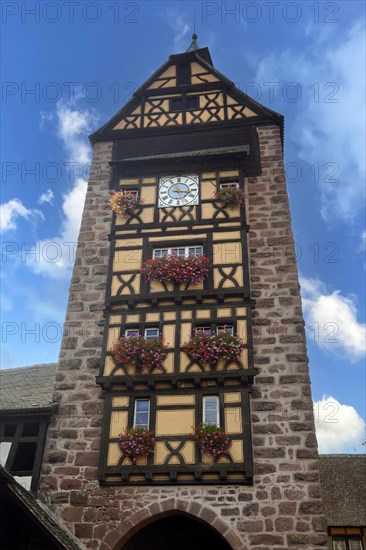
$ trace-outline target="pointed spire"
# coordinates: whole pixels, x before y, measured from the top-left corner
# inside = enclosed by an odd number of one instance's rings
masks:
[[[195,17],[194,15],[194,23],[193,28],[192,41],[189,47],[186,51],[188,52],[198,50],[199,48],[197,41],[198,36],[197,36],[196,32]]]
[[[194,51],[199,49],[199,47],[197,43],[197,39],[198,37],[196,33],[193,33],[192,36],[192,41],[189,47],[186,51],[189,52]]]

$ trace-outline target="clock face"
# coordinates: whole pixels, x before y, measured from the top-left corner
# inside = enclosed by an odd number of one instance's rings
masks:
[[[161,178],[159,184],[159,202],[158,204],[159,208],[164,207],[174,207],[199,204],[199,177],[195,175],[191,175],[187,176],[178,176]]]

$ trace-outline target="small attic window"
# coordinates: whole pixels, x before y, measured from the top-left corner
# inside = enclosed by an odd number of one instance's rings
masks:
[[[195,96],[187,96],[186,100],[187,106],[187,110],[191,110],[198,109],[199,105],[199,96],[197,95]]]
[[[181,111],[183,108],[183,98],[181,97],[177,98],[172,98],[171,101],[170,110],[173,111]]]
[[[186,109],[187,110],[195,110],[199,108],[199,97],[198,95],[196,96],[187,96],[186,98],[182,97],[173,98],[171,99],[170,108],[171,111],[182,111]]]
[[[177,85],[189,85],[191,82],[191,75],[190,64],[180,64],[182,65],[177,65],[176,69],[176,73]]]

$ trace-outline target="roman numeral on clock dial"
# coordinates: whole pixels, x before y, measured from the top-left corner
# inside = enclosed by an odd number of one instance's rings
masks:
[[[173,176],[175,177],[163,178],[160,179],[158,198],[159,199],[158,206],[161,208],[165,206],[170,207],[174,207],[196,205],[199,203],[199,180],[198,176]]]

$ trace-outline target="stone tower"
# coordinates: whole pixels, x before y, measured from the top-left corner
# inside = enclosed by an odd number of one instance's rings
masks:
[[[232,82],[215,69],[208,49],[197,47],[196,36],[186,53],[173,55],[141,86],[130,101],[106,124],[91,136],[94,153],[78,244],[53,399],[60,404],[47,438],[38,495],[85,546],[103,550],[173,548],[257,549],[324,548],[326,541],[319,482],[318,462],[302,310],[283,162],[283,117],[245,96]],[[118,435],[136,424],[150,430],[155,438],[154,452],[131,461],[120,451]],[[228,454],[216,455],[201,449],[195,438],[196,422],[225,431],[230,442]],[[134,204],[128,212],[113,214],[107,203],[115,191],[132,198]],[[137,345],[133,360],[123,361],[111,349],[117,340],[124,354],[133,341]],[[155,346],[155,361],[141,356],[141,345]],[[212,352],[209,343],[227,347],[212,360],[201,354]],[[171,262],[179,258],[180,279],[171,275]],[[193,280],[189,274],[193,264],[202,270]]]

